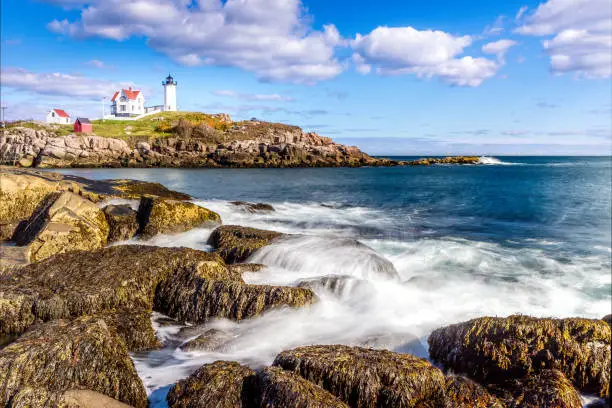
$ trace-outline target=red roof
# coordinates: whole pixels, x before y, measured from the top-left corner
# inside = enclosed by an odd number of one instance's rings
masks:
[[[140,93],[140,91],[138,90],[134,90],[130,89],[122,89],[122,91],[128,99],[133,100],[137,98]],[[118,96],[119,96],[120,92],[118,90],[113,96],[111,100],[111,101],[115,101]]]
[[[63,110],[59,109],[53,109],[58,116],[67,118],[71,117]]]

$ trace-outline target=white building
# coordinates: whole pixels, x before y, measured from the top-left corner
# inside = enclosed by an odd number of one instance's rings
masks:
[[[164,104],[163,111],[177,111],[177,83],[170,74],[169,74],[165,81],[162,81],[162,85],[164,86]]]
[[[63,124],[71,124],[71,120],[69,115],[63,110],[59,109],[51,109],[47,114],[46,118],[46,122],[48,123]]]
[[[145,113],[145,99],[141,91],[137,90],[132,90],[131,87],[128,89],[124,89],[116,92],[111,99],[111,115],[119,117],[128,117],[141,115]]]

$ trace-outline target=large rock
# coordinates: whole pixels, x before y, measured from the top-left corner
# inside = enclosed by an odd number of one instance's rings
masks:
[[[28,388],[22,389],[12,398],[10,408],[55,408],[59,407],[64,408],[130,408],[131,406],[123,403],[99,393],[87,390],[71,390],[64,392],[52,392],[45,388]]]
[[[110,243],[120,241],[128,240],[135,236],[139,228],[137,217],[137,213],[128,205],[108,205],[103,209],[109,228],[108,242]]]
[[[274,212],[275,210],[273,206],[269,204],[263,203],[252,203],[240,201],[234,201],[230,203],[244,210],[249,213],[259,213]]]
[[[36,262],[47,258],[55,254],[78,250],[92,250],[101,248],[106,245],[109,228],[103,213],[94,203],[73,193],[64,192],[62,193],[54,193],[47,197],[26,223],[15,232],[15,238],[18,245],[28,245],[27,258],[29,262]]]
[[[257,250],[269,244],[283,234],[273,231],[269,231],[246,227],[236,226],[221,226],[214,230],[210,237],[208,242],[228,264],[239,263],[243,262],[253,254]]]
[[[258,383],[258,389],[260,393],[261,406],[269,408],[285,408],[289,407],[310,408],[348,408],[349,406],[324,389],[308,381],[292,372],[286,371],[277,367],[268,367],[257,373]]]
[[[504,385],[504,389],[498,392],[505,403],[507,408],[582,408],[582,402],[579,394],[562,372],[556,370],[544,369],[535,374],[530,376],[525,379],[509,381]]]
[[[130,351],[141,351],[155,349],[161,347],[161,343],[157,337],[151,323],[151,311],[147,309],[120,309],[105,311],[100,315],[110,327],[112,327],[122,339]]]
[[[438,329],[431,334],[428,341],[431,358],[456,372],[463,373],[479,381],[489,383],[502,383],[510,378],[524,378],[541,369],[557,369],[564,373],[580,391],[606,397],[609,393],[610,371],[610,348],[611,336],[610,327],[605,321],[574,318],[570,319],[541,319],[518,315],[505,318],[484,317]]]
[[[313,383],[322,387],[352,407],[436,407],[443,406],[445,399],[445,378],[443,373],[425,360],[406,354],[399,354],[384,350],[377,350],[337,345],[332,346],[312,346],[302,347],[280,353],[274,361],[274,365],[296,373]]]
[[[255,372],[248,368],[234,362],[219,361],[212,364],[208,364],[201,367],[187,379],[180,381],[171,388],[167,397],[169,408],[208,408],[212,407],[219,408],[255,408],[257,397]]]
[[[179,320],[197,323],[203,323],[215,318],[226,318],[239,321],[257,316],[271,309],[283,307],[299,307],[311,304],[317,299],[310,289],[305,288],[285,287],[262,285],[249,285],[236,281],[221,281],[195,277],[190,285],[162,285],[158,288],[155,300],[155,309]]]
[[[140,204],[138,212],[138,219],[140,226],[140,233],[144,237],[151,237],[158,234],[171,233],[180,233],[197,227],[217,225],[221,223],[221,218],[217,213],[189,202],[147,197],[143,197]]]
[[[60,320],[37,326],[23,335],[19,339],[0,350],[0,405],[9,405],[12,398],[21,392],[33,387],[43,387],[43,392],[33,393],[41,398],[48,390],[47,398],[55,396],[59,398],[63,392],[75,389],[84,389],[97,392],[136,407],[147,407],[146,392],[123,343],[108,327],[103,320],[91,317],[84,317],[71,322]],[[56,406],[54,402],[46,401],[45,406]],[[20,398],[27,398],[22,394]]]
[[[445,400],[444,408],[505,408],[505,406],[497,397],[493,395],[484,387],[464,377],[449,376],[446,381]]]
[[[19,221],[28,219],[48,195],[60,189],[59,184],[33,175],[23,175],[15,174],[5,171],[0,172],[0,224],[4,225],[18,223]],[[4,233],[5,240],[8,233]],[[2,228],[9,229],[8,225]]]

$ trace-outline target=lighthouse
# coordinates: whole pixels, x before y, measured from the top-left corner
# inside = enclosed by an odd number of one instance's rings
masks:
[[[163,111],[177,111],[177,83],[171,75],[169,74],[167,78],[161,83],[164,87],[164,106]]]

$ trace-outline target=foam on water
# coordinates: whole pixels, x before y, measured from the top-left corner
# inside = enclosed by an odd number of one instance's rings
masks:
[[[393,222],[384,212],[365,208],[314,204],[275,203],[276,212],[249,214],[225,201],[199,202],[220,213],[225,224],[237,224],[302,235],[280,241],[254,254],[249,261],[265,263],[268,267],[262,271],[243,275],[247,283],[286,285],[305,285],[312,288],[320,299],[317,303],[307,308],[274,310],[260,317],[238,323],[224,320],[208,323],[205,328],[215,327],[232,333],[231,339],[222,349],[210,352],[183,352],[177,347],[190,336],[180,337],[178,325],[164,321],[162,337],[172,340],[164,350],[133,355],[137,369],[150,393],[152,405],[163,406],[168,385],[187,376],[202,364],[218,360],[233,360],[256,367],[271,363],[279,351],[306,344],[361,344],[379,346],[426,357],[426,338],[434,328],[484,315],[506,316],[515,313],[557,317],[580,316],[599,318],[608,313],[611,297],[610,252],[602,251],[596,255],[564,257],[555,242],[529,242],[524,245],[494,243],[452,238],[406,240],[353,238],[365,228],[385,228]],[[210,230],[195,230],[180,235],[159,237],[147,243],[205,249]]]

